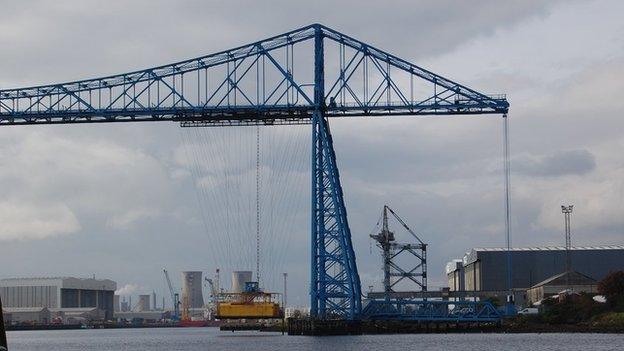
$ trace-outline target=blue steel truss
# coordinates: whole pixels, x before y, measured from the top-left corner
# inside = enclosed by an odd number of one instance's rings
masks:
[[[381,116],[409,115],[506,114],[509,107],[505,95],[485,95],[320,24],[315,24],[230,50],[148,69],[104,77],[57,84],[0,90],[0,125],[26,125],[149,121],[178,121],[182,127],[294,124],[312,124],[312,142],[311,305],[312,316],[325,319],[337,318],[356,319],[362,315],[361,290],[328,119],[334,117]]]
[[[0,90],[0,124],[35,124],[172,120],[181,121],[250,121],[271,123],[276,120],[310,119],[316,107],[313,94],[316,85],[312,60],[316,33],[331,42],[331,55],[325,54],[326,60],[331,56],[331,64],[326,64],[326,76],[322,105],[325,117],[360,116],[506,113],[509,105],[504,95],[485,95],[322,25],[315,24],[258,42],[221,52],[154,68],[105,77],[58,84]]]
[[[380,320],[399,320],[422,321],[470,323],[481,322],[499,322],[503,315],[488,301],[475,302],[473,301],[440,301],[418,300],[394,300],[390,303],[385,300],[368,300],[364,308],[362,315],[363,319]]]

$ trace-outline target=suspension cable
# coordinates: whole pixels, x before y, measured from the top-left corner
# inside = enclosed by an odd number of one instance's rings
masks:
[[[504,173],[505,181],[504,179],[505,191],[505,223],[507,254],[507,286],[509,291],[509,295],[513,297],[512,266],[512,261],[511,248],[512,244],[511,239],[511,225],[510,202],[510,163],[508,119],[506,113],[503,116],[503,140],[504,168]]]
[[[256,128],[256,278],[259,285],[260,285],[260,128],[259,124]]]

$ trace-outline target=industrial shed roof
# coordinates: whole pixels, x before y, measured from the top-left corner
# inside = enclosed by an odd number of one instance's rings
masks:
[[[116,282],[108,279],[80,278],[68,277],[37,277],[35,278],[10,278],[0,279],[0,287],[32,286],[55,286],[60,288],[71,289],[104,290],[114,291],[118,288]]]
[[[606,246],[585,246],[571,247],[571,250],[624,250],[624,245],[610,245]],[[563,250],[567,249],[563,246],[553,246],[551,247],[535,247],[515,248],[511,248],[511,251],[552,251]],[[474,248],[471,250],[478,251],[507,251],[507,248]]]
[[[542,286],[549,285],[553,286],[574,285],[592,285],[596,284],[596,280],[583,274],[576,271],[568,271],[556,275],[549,278],[531,287],[532,288],[536,288]]]
[[[474,262],[478,259],[478,253],[497,252],[506,252],[507,248],[473,248],[464,255],[463,260],[464,266]],[[619,250],[624,251],[624,245],[606,245],[604,246],[578,246],[570,248],[573,251],[617,251]],[[554,246],[552,247],[536,247],[514,248],[510,249],[511,252],[545,252],[564,251],[567,249],[562,246]]]

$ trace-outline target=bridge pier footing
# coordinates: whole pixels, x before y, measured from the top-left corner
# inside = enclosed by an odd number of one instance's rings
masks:
[[[326,320],[304,319],[297,319],[289,318],[287,324],[288,335],[304,335],[317,336],[340,335],[362,335],[361,321],[345,320]]]
[[[287,329],[288,335],[304,335],[315,336],[338,335],[384,334],[427,333],[471,333],[494,332],[499,331],[501,327],[500,323],[492,322],[469,322],[428,321],[384,320],[370,320],[356,321],[334,320],[329,321],[305,319],[299,319],[289,318],[287,324]]]

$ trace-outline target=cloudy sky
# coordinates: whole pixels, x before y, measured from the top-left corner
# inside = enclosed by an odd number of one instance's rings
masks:
[[[163,64],[230,48],[312,23],[320,22],[485,93],[507,93],[511,104],[510,120],[512,165],[512,228],[514,246],[563,245],[561,204],[574,204],[573,241],[575,245],[624,244],[624,118],[624,21],[624,3],[617,0],[581,1],[381,1],[306,1],[16,1],[0,1],[0,89],[102,76]],[[173,123],[158,124],[0,127],[0,268],[0,277],[56,276],[60,275],[105,277],[116,280],[125,293],[165,292],[161,268],[168,267],[179,287],[178,273],[187,269],[214,271],[219,236],[206,232],[192,162],[183,150],[195,144]],[[429,245],[430,287],[444,285],[443,264],[473,247],[504,246],[501,119],[495,116],[462,117],[331,120],[363,287],[380,284],[380,257],[367,239],[383,205],[390,204]],[[308,240],[305,195],[303,203],[292,215],[287,246],[266,249],[265,255],[285,255],[273,276],[284,270],[290,273],[290,302],[301,305],[307,304]]]

